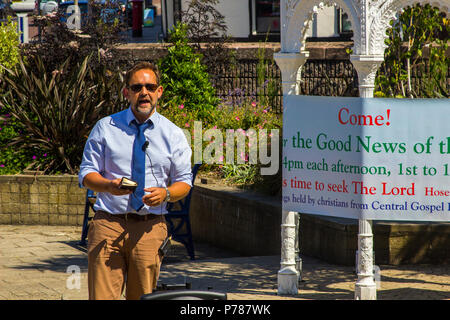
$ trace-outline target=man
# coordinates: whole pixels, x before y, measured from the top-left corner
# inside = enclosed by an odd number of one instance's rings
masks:
[[[88,235],[88,283],[90,299],[119,299],[126,283],[126,299],[139,299],[143,294],[150,293],[156,286],[162,258],[158,255],[158,249],[168,235],[164,217],[166,201],[175,202],[185,197],[190,192],[192,175],[191,170],[191,150],[181,129],[157,112],[156,107],[164,89],[159,84],[159,73],[157,67],[150,63],[143,62],[136,65],[126,74],[123,92],[130,104],[129,108],[98,121],[91,132],[85,146],[79,176],[79,183],[83,186],[97,192],[97,200],[94,206],[96,213],[90,225]],[[122,176],[139,183],[135,191],[128,190],[121,187]]]

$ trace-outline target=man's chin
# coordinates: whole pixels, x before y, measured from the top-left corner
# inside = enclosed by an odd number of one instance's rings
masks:
[[[136,110],[139,114],[147,116],[151,115],[155,109],[155,106],[150,106],[152,105],[147,106],[143,105],[140,105],[136,107]]]

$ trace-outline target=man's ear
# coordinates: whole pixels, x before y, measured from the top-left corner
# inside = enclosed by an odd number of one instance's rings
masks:
[[[157,90],[158,95],[158,99],[160,99],[162,95],[164,90],[162,86],[159,86]]]
[[[128,98],[128,95],[129,91],[127,87],[124,87],[122,90],[122,92],[124,96],[124,97]]]

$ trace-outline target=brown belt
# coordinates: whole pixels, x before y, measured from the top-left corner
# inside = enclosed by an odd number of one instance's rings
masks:
[[[134,213],[117,214],[113,214],[103,211],[101,211],[112,217],[116,217],[125,220],[145,221],[159,217],[158,216],[158,215],[153,214],[149,214],[141,215]]]

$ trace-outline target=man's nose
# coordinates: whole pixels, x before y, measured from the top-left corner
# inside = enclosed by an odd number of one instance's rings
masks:
[[[143,86],[140,92],[141,97],[142,96],[146,96],[149,95],[150,91],[148,90],[147,89],[145,86]]]

